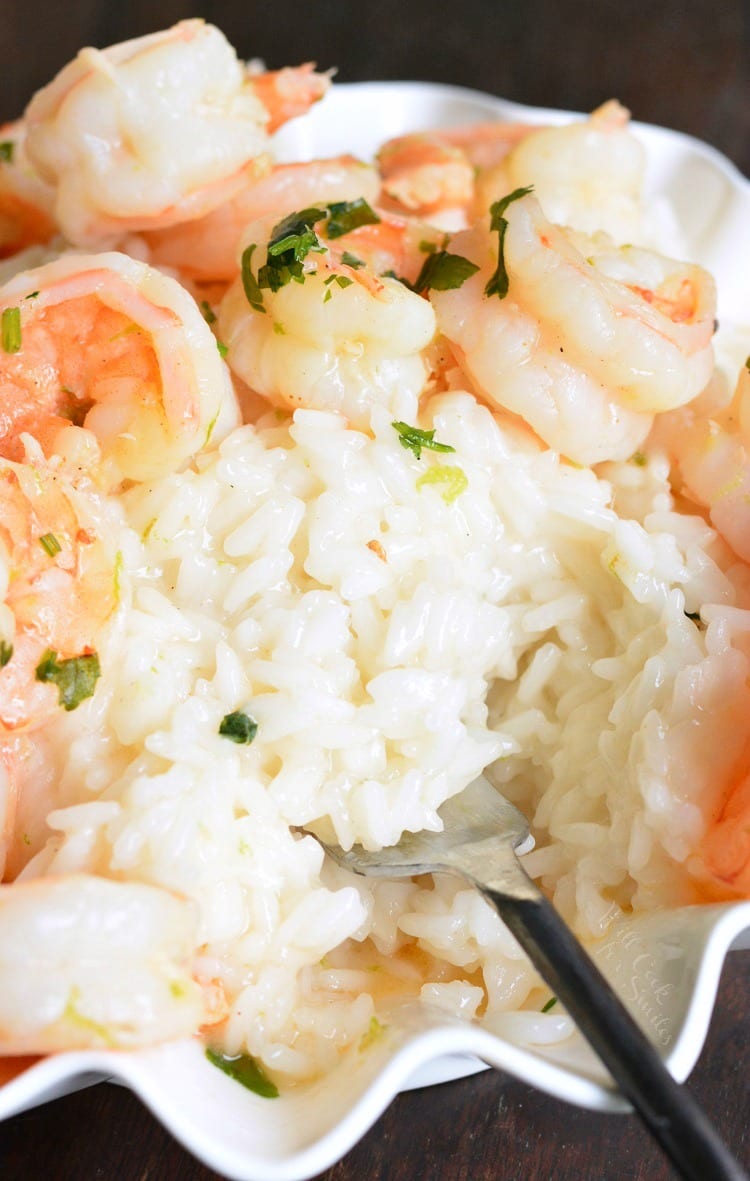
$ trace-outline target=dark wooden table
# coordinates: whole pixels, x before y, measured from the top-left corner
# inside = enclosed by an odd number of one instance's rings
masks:
[[[709,141],[750,175],[750,7],[747,0],[618,0],[464,0],[449,6],[426,0],[290,3],[279,0],[218,0],[197,6],[184,0],[79,0],[64,5],[57,0],[4,0],[0,32],[0,116],[19,115],[33,89],[41,85],[84,44],[103,45],[158,28],[186,16],[201,15],[221,26],[242,56],[263,56],[271,67],[315,58],[321,67],[338,66],[341,80],[413,78],[470,86],[531,104],[586,110],[615,95],[640,119],[684,130]],[[489,1072],[469,1079],[400,1096],[364,1140],[324,1177],[328,1181],[663,1181],[672,1175],[634,1117],[602,1117],[566,1106],[504,1076]],[[0,1126],[0,1177],[7,1181],[208,1181],[216,1177],[175,1144],[134,1097],[119,1088],[100,1085],[20,1116]],[[750,1146],[746,1139],[750,1061],[750,955],[737,953],[727,963],[707,1046],[690,1084],[739,1157],[750,1167]]]

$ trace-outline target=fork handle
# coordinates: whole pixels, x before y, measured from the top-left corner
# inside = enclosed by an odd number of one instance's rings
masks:
[[[525,888],[517,891],[509,881],[485,885],[474,878],[474,882],[499,913],[551,989],[564,1006],[621,1089],[683,1177],[691,1181],[748,1181],[747,1173],[730,1152],[691,1093],[676,1083],[654,1048],[552,905],[525,873],[513,854],[516,869],[522,874]]]

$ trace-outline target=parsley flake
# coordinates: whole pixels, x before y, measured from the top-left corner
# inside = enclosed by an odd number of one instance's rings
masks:
[[[0,670],[8,664],[12,657],[13,653],[13,645],[5,640],[0,640]]]
[[[21,350],[21,332],[20,307],[14,306],[3,309],[0,321],[0,337],[3,350],[9,354],[15,354]]]
[[[207,1060],[234,1080],[260,1096],[266,1098],[277,1098],[279,1094],[278,1088],[268,1077],[253,1057],[245,1054],[229,1055],[207,1048],[205,1052]]]
[[[206,322],[210,325],[214,324],[217,318],[210,304],[207,300],[203,300],[200,304],[201,311]]]
[[[365,262],[348,251],[344,251],[341,257],[341,262],[345,265],[353,269],[359,269],[365,266]]]
[[[98,656],[95,652],[59,661],[56,652],[47,648],[36,668],[36,679],[42,682],[50,682],[57,685],[59,692],[59,703],[67,712],[77,708],[83,700],[93,695],[96,682],[101,673]]]
[[[217,339],[216,343],[218,352],[222,359],[226,358],[228,351],[228,346]]]
[[[342,236],[361,226],[372,224],[379,224],[381,220],[364,198],[359,198],[349,202],[335,202],[328,205],[329,217],[326,229],[326,234],[329,239],[334,239]]]
[[[54,534],[50,532],[44,535],[40,536],[39,541],[41,546],[50,557],[53,557],[61,551],[62,547],[59,541]]]
[[[455,466],[435,466],[427,470],[417,479],[416,486],[418,490],[427,485],[444,485],[441,495],[446,504],[451,504],[468,488],[468,480],[462,468]]]
[[[15,142],[8,140],[0,142],[0,160],[8,163],[12,163],[15,149]]]
[[[390,423],[399,435],[399,441],[404,448],[412,451],[417,459],[421,458],[422,448],[439,452],[456,452],[453,446],[437,442],[434,438],[435,430],[425,431],[401,421],[394,421]]]
[[[251,264],[254,251],[257,249],[257,244],[251,244],[243,250],[241,258],[241,275],[244,292],[248,302],[253,309],[264,314],[266,310],[263,303],[263,295],[257,280],[253,273]]]
[[[501,199],[493,203],[490,208],[491,220],[491,231],[498,231],[498,262],[495,270],[485,287],[485,296],[497,295],[501,300],[507,296],[509,287],[509,279],[504,259],[504,242],[508,224],[504,214],[511,203],[528,195],[533,191],[533,186],[518,188]]]
[[[459,289],[465,281],[479,270],[478,266],[463,256],[442,250],[428,253],[413,287],[414,292],[421,293],[430,289],[441,291]]]
[[[546,1013],[550,1011],[554,1006],[557,1002],[557,997],[553,996],[544,1004],[541,1010],[542,1013]]]
[[[276,292],[291,281],[304,282],[304,272],[303,263],[310,252],[323,252],[324,248],[314,228],[316,224],[326,218],[326,209],[311,207],[301,211],[290,214],[275,226],[268,244],[266,264],[258,270],[258,286]]]
[[[241,711],[235,711],[225,716],[220,724],[218,734],[223,736],[238,744],[251,744],[257,734],[258,724],[252,717]]]

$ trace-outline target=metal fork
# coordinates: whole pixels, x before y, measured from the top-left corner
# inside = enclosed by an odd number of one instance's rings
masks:
[[[439,833],[405,834],[398,845],[373,853],[358,847],[345,853],[340,847],[320,842],[336,862],[364,876],[397,877],[446,872],[467,879],[494,906],[555,995],[559,998],[620,1088],[683,1177],[691,1181],[749,1181],[746,1172],[733,1157],[693,1096],[673,1079],[654,1048],[560,916],[523,869],[518,857],[529,839],[529,826],[521,812],[481,777],[440,808],[445,830]]]

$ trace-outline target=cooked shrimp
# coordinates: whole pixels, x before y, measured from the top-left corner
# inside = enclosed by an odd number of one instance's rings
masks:
[[[587,464],[628,457],[646,436],[655,412],[683,404],[698,394],[711,376],[715,296],[713,281],[705,271],[644,251],[615,250],[606,240],[575,239],[548,223],[534,198],[526,194],[508,202],[499,248],[507,282],[507,294],[488,294],[498,273],[498,238],[481,226],[453,237],[450,248],[481,268],[458,289],[431,292],[439,328],[452,345],[463,368],[484,398],[522,417],[548,445],[577,462]]]
[[[707,510],[711,522],[740,558],[750,561],[750,375],[750,357],[741,372],[733,398],[727,408],[710,416],[701,416],[687,411],[680,415],[670,416],[665,434],[668,449],[676,462],[686,495]]]
[[[527,124],[496,121],[404,135],[387,141],[378,151],[377,161],[382,177],[382,206],[431,220],[453,229],[464,228],[475,205],[475,182],[482,171],[497,165],[519,141],[535,129]]]
[[[645,169],[645,150],[629,128],[629,111],[612,99],[600,107],[587,119],[558,126],[538,129],[523,137],[497,165],[481,173],[477,182],[477,207],[485,211],[494,201],[519,187],[533,185],[535,193],[549,221],[588,233],[604,230],[619,243],[638,241],[642,191]]]
[[[314,63],[306,63],[298,67],[286,67],[271,72],[262,68],[256,69],[253,62],[247,68],[247,82],[268,113],[267,131],[271,135],[286,122],[307,112],[313,105],[324,97],[330,85],[330,74],[320,74],[316,72]]]
[[[294,210],[337,201],[349,201],[362,197],[372,204],[378,193],[378,178],[374,167],[348,155],[337,158],[275,166],[269,173],[248,183],[236,196],[203,217],[191,222],[145,234],[152,262],[172,267],[190,278],[202,281],[229,281],[237,275],[239,268],[239,245],[244,229],[252,222],[271,215],[278,219]]]
[[[434,336],[435,318],[430,304],[395,278],[382,277],[361,262],[366,249],[369,256],[380,253],[376,240],[378,226],[369,225],[337,238],[335,245],[316,236],[300,267],[298,279],[252,293],[239,279],[224,298],[219,315],[219,333],[228,347],[228,365],[255,391],[275,403],[291,408],[306,407],[338,411],[358,426],[366,424],[372,404],[386,404],[396,417],[412,419],[429,371],[422,353]],[[269,263],[268,248],[284,234],[285,223],[272,229],[266,221],[247,229],[245,261],[255,267]],[[392,259],[394,226],[383,226],[387,246],[382,256]],[[348,263],[346,251],[357,252]]]
[[[32,245],[47,243],[58,231],[52,215],[54,192],[35,173],[28,159],[25,146],[26,128],[21,120],[0,126],[0,258],[7,258]]]
[[[329,80],[312,74],[308,65],[265,81],[249,74],[219,30],[198,20],[186,20],[167,30],[100,50],[86,48],[32,99],[26,113],[29,156],[43,178],[55,187],[55,216],[65,236],[77,246],[112,245],[125,233],[163,227],[200,217],[241,191],[250,180],[267,169],[268,129],[322,96]]]
[[[47,454],[70,445],[70,437],[81,425],[98,443],[109,480],[145,480],[177,468],[213,435],[218,438],[238,422],[237,404],[214,337],[191,296],[174,280],[124,255],[114,253],[91,256],[70,254],[35,269],[19,273],[0,289],[4,349],[0,353],[3,405],[0,417],[0,455],[17,460],[23,458],[22,431],[39,439]]]
[[[118,603],[115,557],[98,535],[95,526],[98,508],[91,488],[76,487],[59,466],[19,464],[0,459],[0,670],[0,731],[37,726],[63,705],[70,710],[93,693],[98,673],[97,644],[101,630]],[[6,771],[6,800],[15,796],[14,754],[8,746],[0,748]]]
[[[0,1054],[13,1055],[86,1048],[129,1048],[192,1034],[202,1026],[224,1018],[226,1012],[214,985],[197,982],[191,970],[196,924],[191,903],[164,890],[135,882],[110,881],[85,874],[23,881],[0,887]]]

